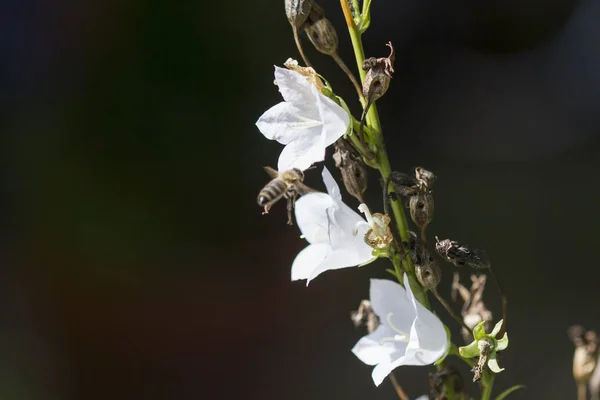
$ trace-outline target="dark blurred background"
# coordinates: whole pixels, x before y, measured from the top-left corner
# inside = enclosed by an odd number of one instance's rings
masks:
[[[283,204],[263,217],[254,197],[268,179],[260,167],[276,164],[281,145],[266,140],[253,125],[260,114],[282,99],[273,84],[273,66],[297,55],[281,1],[217,2],[26,0],[4,3],[0,15],[1,161],[0,398],[10,399],[396,399],[389,381],[375,389],[370,370],[349,352],[363,332],[353,328],[348,315],[368,293],[369,277],[385,277],[385,263],[323,274],[306,288],[303,282],[289,282],[291,261],[305,245],[296,228],[286,226]],[[599,0],[516,0],[512,1],[372,0],[373,25],[364,36],[368,56],[386,56],[388,39],[396,45],[396,73],[389,93],[378,103],[393,168],[408,172],[418,164],[436,172],[436,216],[429,234],[449,237],[487,250],[510,298],[510,346],[500,363],[507,369],[497,377],[497,390],[522,382],[529,388],[511,398],[575,399],[571,370],[573,347],[565,332],[573,322],[600,330],[597,247],[600,157],[600,6]],[[354,92],[330,58],[319,55],[305,42],[310,59],[358,114]],[[395,374],[413,399],[426,391],[428,368],[402,367]],[[320,0],[339,32],[341,56],[355,69],[338,1]],[[373,175],[368,199],[372,209],[381,210],[378,183]],[[490,286],[485,299],[498,317],[499,300]],[[444,264],[443,293],[448,296],[452,267]],[[308,179],[319,184],[318,169]]]

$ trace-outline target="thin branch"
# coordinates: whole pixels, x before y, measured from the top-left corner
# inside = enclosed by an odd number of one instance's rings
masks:
[[[392,372],[390,372],[389,377],[400,400],[409,400],[408,396],[406,394]]]

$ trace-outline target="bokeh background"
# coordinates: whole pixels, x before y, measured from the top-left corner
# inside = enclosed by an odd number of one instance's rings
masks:
[[[307,288],[303,282],[289,282],[291,261],[305,245],[296,228],[286,226],[283,204],[264,217],[254,198],[267,179],[261,166],[275,165],[281,145],[266,140],[253,125],[258,116],[281,99],[273,83],[273,66],[297,55],[281,1],[193,2],[86,0],[4,2],[0,16],[1,186],[0,207],[0,397],[4,399],[395,399],[389,381],[375,389],[370,377],[371,368],[360,363],[349,351],[363,332],[353,328],[348,315],[368,293],[369,277],[385,277],[385,263],[323,274]],[[573,322],[600,330],[597,256],[600,194],[600,2],[596,0],[525,0],[511,1],[373,0],[373,25],[364,36],[367,55],[387,56],[386,42],[391,39],[397,50],[396,71],[391,88],[379,105],[393,168],[408,172],[418,164],[436,172],[436,217],[429,232],[487,249],[509,296],[511,346],[500,362],[507,369],[498,376],[496,389],[523,382],[529,390],[512,395],[514,399],[575,399],[571,374],[572,346],[565,332]],[[358,113],[352,88],[330,59],[305,46],[316,67]],[[395,373],[412,398],[425,392],[428,368],[400,368]],[[320,0],[339,31],[341,56],[355,68],[337,0]],[[381,208],[377,179],[373,175],[368,199],[372,209]],[[498,316],[499,301],[490,286],[485,299]],[[443,290],[447,297],[453,268],[444,264]],[[307,179],[319,186],[319,169]]]

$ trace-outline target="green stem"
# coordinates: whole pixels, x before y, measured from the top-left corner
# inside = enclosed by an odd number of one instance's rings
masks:
[[[482,395],[481,400],[490,400],[492,392],[495,375],[494,374],[489,372],[490,371],[484,371],[484,375],[482,379]]]
[[[372,135],[372,141],[377,149],[377,168],[379,171],[385,183],[391,172],[391,168],[386,150],[380,121],[376,105],[372,104],[369,109],[366,116],[366,125],[371,129]],[[367,72],[362,69],[362,64],[364,60],[364,52],[362,42],[361,35],[355,23],[347,0],[340,0],[342,9],[348,28],[361,80],[363,83]],[[417,280],[414,269],[414,265],[409,254],[402,260],[402,265],[408,276],[410,286],[417,300],[426,307],[430,309],[430,304],[426,293]],[[397,228],[403,241],[408,241],[408,226],[403,207],[398,201],[392,201],[391,204]],[[367,105],[363,103],[363,108]]]

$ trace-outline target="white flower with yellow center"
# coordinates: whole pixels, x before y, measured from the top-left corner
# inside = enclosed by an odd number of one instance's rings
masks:
[[[370,228],[368,223],[356,212],[342,202],[339,186],[325,167],[322,173],[323,180],[327,189],[328,193],[310,193],[303,196],[295,202],[295,208],[296,220],[304,238],[311,244],[298,254],[293,263],[291,274],[292,280],[306,279],[307,283],[325,271],[350,267],[366,263],[374,259],[372,253],[373,249],[365,242],[365,235]]]
[[[406,275],[404,275],[404,288],[399,284],[389,280],[371,279],[370,294],[370,299],[373,310],[380,320],[380,324],[376,330],[358,341],[352,351],[360,360],[369,365],[375,365],[372,375],[374,383],[378,386],[391,371],[400,365],[415,365],[419,366],[431,364],[442,358],[446,354],[449,344],[446,331],[442,323],[436,316],[417,301],[412,292]]]
[[[258,120],[256,124],[261,133],[268,139],[277,141],[285,146],[278,160],[278,171],[285,171],[295,168],[305,170],[314,163],[324,160],[326,147],[332,144],[347,132],[350,121],[348,114],[343,108],[321,93],[315,85],[309,82],[305,76],[296,71],[275,67],[275,79],[284,101],[267,110]]]

